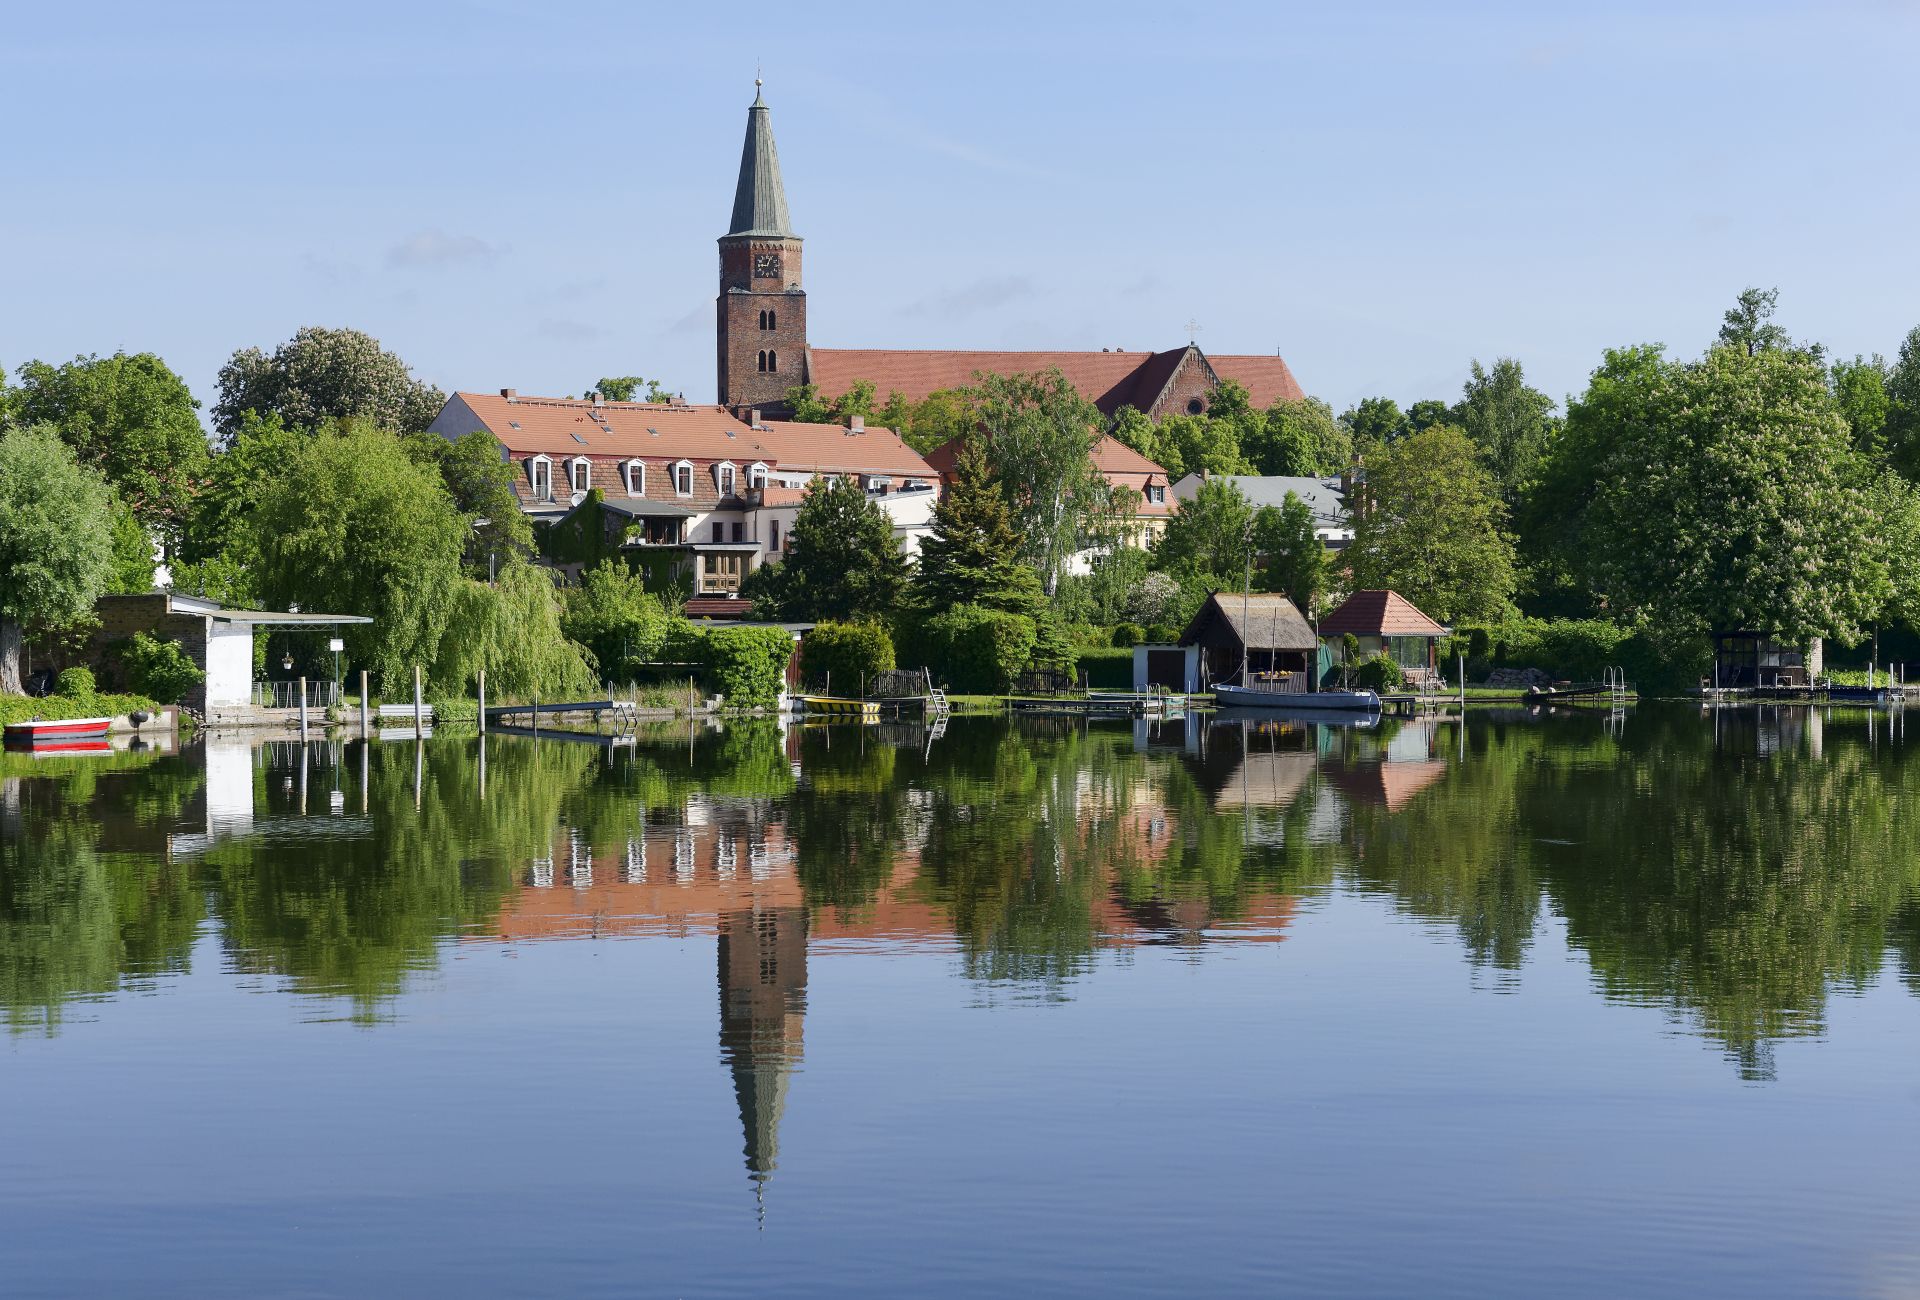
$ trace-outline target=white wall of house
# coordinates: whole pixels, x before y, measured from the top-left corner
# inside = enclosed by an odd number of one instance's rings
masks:
[[[894,491],[883,494],[869,493],[869,499],[879,506],[892,520],[894,534],[909,561],[917,560],[920,542],[931,532],[934,512],[939,495],[936,489],[912,491]],[[777,553],[767,545],[776,536],[783,546],[789,537],[800,507],[796,504],[758,508],[750,513],[749,537],[759,542],[767,558]],[[708,540],[703,533],[700,540]]]
[[[206,692],[208,707],[244,706],[250,703],[253,672],[253,624],[209,619],[206,646]]]

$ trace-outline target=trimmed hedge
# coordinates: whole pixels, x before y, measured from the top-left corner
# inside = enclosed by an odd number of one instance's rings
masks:
[[[829,677],[840,682],[842,693],[851,693],[880,673],[894,670],[897,665],[893,639],[884,627],[872,622],[829,622],[821,622],[804,635],[801,643],[802,671],[810,681]]]
[[[1074,667],[1074,682],[1096,688],[1130,689],[1132,685],[1134,656],[1132,648],[1116,647],[1084,647],[1078,650]]]
[[[710,690],[724,697],[730,707],[771,707],[777,704],[793,649],[793,638],[783,628],[745,626],[704,631],[700,636],[702,673]]]

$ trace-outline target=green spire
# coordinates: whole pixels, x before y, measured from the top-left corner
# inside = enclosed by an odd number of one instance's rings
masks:
[[[728,235],[744,235],[793,237],[770,119],[770,111],[760,92],[761,82],[756,78],[756,98],[750,109],[731,221]]]

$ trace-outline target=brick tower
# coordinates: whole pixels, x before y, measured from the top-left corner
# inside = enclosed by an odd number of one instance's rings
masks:
[[[718,397],[722,405],[760,408],[768,415],[783,414],[787,389],[807,382],[806,301],[801,285],[801,238],[792,232],[767,105],[756,82],[756,99],[751,105],[729,231],[719,239],[720,275],[717,305]]]

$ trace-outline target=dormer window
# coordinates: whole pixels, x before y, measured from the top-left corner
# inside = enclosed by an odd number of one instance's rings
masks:
[[[1146,499],[1149,503],[1162,504],[1166,501],[1166,489],[1164,484],[1155,484],[1149,483],[1146,488]]]
[[[676,495],[690,498],[693,494],[693,480],[694,468],[692,462],[683,460],[675,463],[672,469]]]
[[[584,493],[589,489],[591,478],[590,463],[585,457],[576,457],[570,463],[570,487],[574,493]]]
[[[868,476],[865,480],[866,491],[872,494],[885,494],[890,490],[891,480],[885,476]]]
[[[632,497],[644,496],[645,490],[645,464],[638,459],[625,462],[623,469],[627,494]]]
[[[527,465],[531,494],[535,500],[549,501],[553,500],[551,460],[542,454],[529,459]]]
[[[731,497],[735,494],[736,478],[736,467],[730,462],[722,462],[714,466],[713,471],[719,496],[723,498]]]
[[[763,490],[767,487],[769,468],[763,463],[756,463],[748,468],[748,483],[750,489]]]

